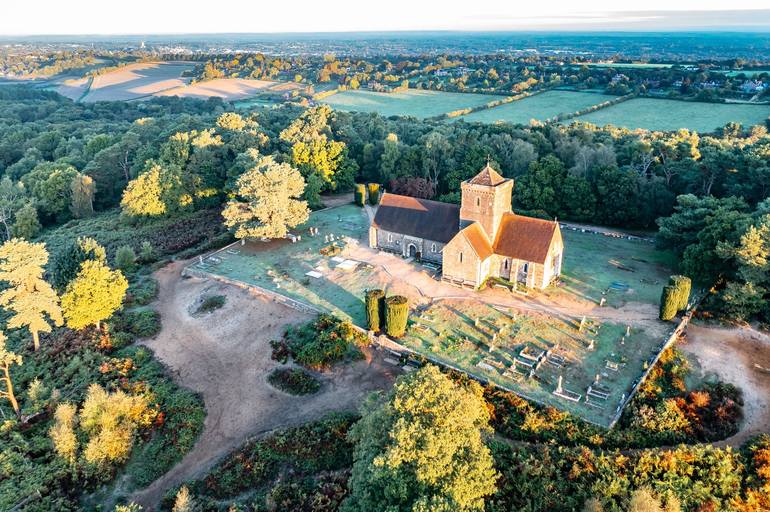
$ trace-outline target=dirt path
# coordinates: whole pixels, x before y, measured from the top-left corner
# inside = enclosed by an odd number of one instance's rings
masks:
[[[715,374],[723,381],[736,385],[742,389],[744,400],[744,420],[739,431],[736,435],[714,444],[718,446],[739,446],[749,438],[760,433],[770,433],[770,374],[757,370],[754,365],[757,364],[765,368],[770,368],[770,337],[755,330],[743,328],[716,328],[691,323],[687,330],[687,342],[680,345],[681,349],[697,361],[704,375]]]
[[[281,337],[286,325],[304,322],[311,317],[239,288],[203,279],[181,277],[181,272],[186,262],[175,262],[155,273],[161,287],[156,305],[161,314],[163,327],[158,336],[143,343],[155,351],[156,355],[172,369],[178,382],[202,394],[207,410],[203,433],[192,451],[178,464],[148,487],[135,493],[131,498],[148,510],[154,510],[167,490],[187,480],[201,475],[223,456],[252,436],[313,420],[331,411],[354,409],[369,392],[389,387],[398,369],[382,363],[380,354],[375,354],[366,361],[342,366],[322,377],[321,392],[308,397],[295,397],[276,390],[267,383],[266,379],[271,370],[281,365],[271,359],[269,341]],[[191,313],[203,295],[223,295],[227,298],[224,308],[196,318]]]

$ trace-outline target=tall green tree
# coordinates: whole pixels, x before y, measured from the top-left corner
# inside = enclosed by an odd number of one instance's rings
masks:
[[[8,326],[12,328],[27,327],[32,335],[35,350],[39,350],[39,332],[51,332],[51,322],[58,326],[63,322],[58,296],[54,290],[43,278],[44,268],[48,260],[48,254],[43,243],[32,243],[18,239],[11,239],[0,246],[0,280],[9,286],[0,293],[0,305],[13,312],[8,321]]]
[[[497,475],[491,454],[483,439],[491,433],[489,412],[483,399],[481,387],[477,383],[460,384],[449,379],[434,366],[429,365],[398,381],[384,403],[370,402],[365,408],[362,419],[351,430],[350,437],[356,444],[354,455],[355,460],[350,481],[351,494],[342,508],[346,511],[392,510],[397,511],[479,511],[484,509],[484,498],[495,492]]]

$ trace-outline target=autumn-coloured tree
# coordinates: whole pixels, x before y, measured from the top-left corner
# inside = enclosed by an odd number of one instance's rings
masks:
[[[281,238],[287,235],[289,229],[305,222],[309,217],[309,210],[306,201],[299,199],[304,192],[305,182],[298,170],[285,163],[278,163],[271,157],[263,157],[257,162],[256,166],[246,172],[237,181],[236,192],[239,199],[230,200],[222,213],[227,227],[233,230],[237,238]]]
[[[74,464],[77,454],[77,450],[78,444],[75,432],[75,428],[77,417],[76,407],[69,403],[62,403],[57,406],[54,416],[55,422],[49,431],[49,435],[52,441],[56,453],[70,464]]]
[[[130,395],[120,390],[110,393],[97,384],[92,384],[88,390],[86,398],[79,415],[80,428],[88,435],[88,442],[84,451],[84,457],[87,462],[100,465],[115,462],[124,462],[130,454],[137,428],[150,426],[156,414],[150,407],[147,397],[143,395]]]
[[[58,296],[51,286],[43,279],[44,267],[48,260],[48,254],[43,243],[33,243],[14,238],[0,246],[0,281],[7,283],[8,288],[0,292],[0,306],[8,309],[14,313],[8,320],[8,326],[12,328],[27,327],[32,335],[35,350],[39,350],[39,332],[51,332],[49,320],[59,327],[63,321]]]
[[[81,329],[89,325],[95,325],[99,330],[101,321],[107,319],[122,305],[129,283],[119,270],[112,270],[101,261],[88,260],[82,263],[81,268],[75,279],[71,281],[62,297],[61,303],[67,326],[73,329]]]
[[[0,397],[8,399],[17,417],[20,417],[20,408],[16,398],[10,373],[10,367],[14,365],[22,365],[22,357],[14,352],[8,351],[5,344],[6,340],[5,334],[0,331],[0,369],[3,373],[2,380],[4,383],[4,390],[0,390]]]

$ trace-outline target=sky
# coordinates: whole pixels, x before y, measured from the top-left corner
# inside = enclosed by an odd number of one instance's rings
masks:
[[[248,33],[440,30],[479,31],[490,30],[634,30],[638,31],[706,29],[770,30],[770,6],[766,0],[647,0],[629,5],[615,0],[386,0],[382,2],[367,0],[295,0],[288,2],[257,0],[133,0],[122,2],[99,0],[5,0],[0,11],[0,35],[141,34]]]

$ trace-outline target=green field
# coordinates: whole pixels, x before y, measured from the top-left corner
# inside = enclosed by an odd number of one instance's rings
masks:
[[[576,120],[588,122],[600,126],[610,124],[634,129],[638,128],[663,131],[675,130],[686,128],[704,133],[710,133],[730,122],[737,122],[745,126],[761,124],[770,116],[770,105],[722,104],[691,102],[664,99],[644,98],[635,98],[576,118]]]
[[[475,107],[503,98],[504,96],[478,94],[415,90],[393,93],[383,93],[355,90],[357,91],[343,91],[326,98],[321,101],[338,110],[365,112],[376,112],[386,117],[393,116],[413,116],[419,118],[433,117],[460,109]]]
[[[585,65],[590,67],[622,69],[622,68],[651,69],[663,69],[670,68],[674,65],[663,63],[585,63]]]
[[[469,114],[458,118],[470,122],[494,123],[499,121],[520,124],[528,124],[531,119],[545,120],[560,114],[574,112],[614,98],[613,96],[592,93],[555,90],[542,93],[509,103]]]

